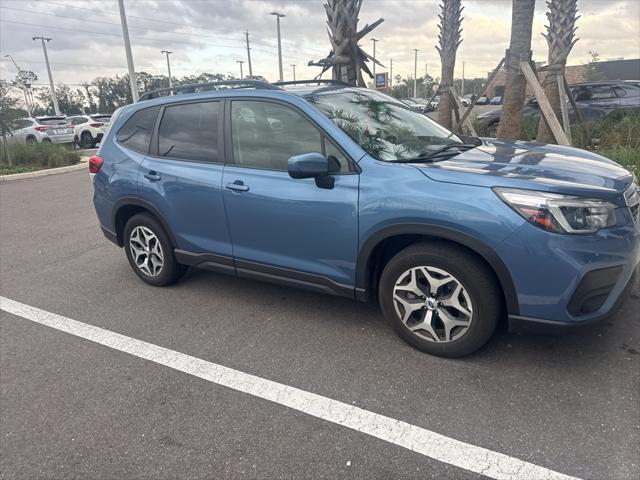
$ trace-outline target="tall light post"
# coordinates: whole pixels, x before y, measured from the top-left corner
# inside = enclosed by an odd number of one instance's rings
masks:
[[[52,98],[54,109],[56,115],[61,115],[59,107],[55,90],[54,83],[51,70],[49,61],[45,41],[48,42],[53,39],[46,37],[32,37],[32,40],[41,40],[43,49],[46,66],[48,74]]]
[[[292,67],[293,71],[293,80],[295,83],[296,79],[296,69],[295,71],[297,64],[291,64],[290,66]]]
[[[464,96],[465,92],[465,61],[463,61],[462,64],[462,77],[461,92],[461,96]]]
[[[249,34],[248,29],[245,33],[246,39],[246,44],[248,63],[249,73],[249,77],[253,77],[252,69],[252,65],[250,51],[250,47]]]
[[[373,70],[372,70],[374,78],[374,86],[375,84],[376,64],[376,44],[379,40],[375,38],[370,39],[373,43]]]
[[[245,61],[241,60],[236,61],[240,66],[240,79],[242,79],[244,78],[243,71],[243,63],[245,63]]]
[[[28,95],[27,90],[30,89],[30,84],[28,87],[26,84],[22,84],[22,88],[24,96],[26,108],[27,110],[28,116],[31,116],[31,104],[30,104]],[[12,62],[18,73],[18,77],[20,78],[21,69],[10,54],[8,54],[3,57],[8,58],[9,57]]]
[[[172,89],[173,87],[172,80],[172,76],[171,72],[169,55],[173,53],[174,52],[170,51],[163,50],[160,52],[166,55],[167,68],[168,72],[169,84],[169,88]]]
[[[418,98],[417,91],[417,55],[419,51],[418,49],[414,49],[414,97]]]
[[[276,16],[277,22],[277,35],[278,49],[279,71],[279,81],[282,82],[283,80],[283,67],[282,60],[281,41],[280,22],[280,18],[285,17],[285,14],[280,13],[275,11],[270,13],[270,15]]]
[[[118,0],[119,9],[123,34],[123,38],[128,68],[130,87],[133,101],[137,102],[139,97],[138,92],[136,76],[134,66],[129,36],[125,10],[123,0]]]

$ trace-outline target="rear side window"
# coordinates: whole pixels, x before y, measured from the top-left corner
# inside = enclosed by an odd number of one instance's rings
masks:
[[[218,151],[218,133],[220,110],[220,102],[203,102],[197,103],[179,104],[165,107],[158,133],[158,156],[163,157],[188,160],[211,163],[220,163],[220,157]]]
[[[116,137],[117,142],[133,150],[143,153],[148,153],[150,141],[152,134],[156,118],[160,107],[156,106],[140,110],[134,113],[117,132]]]

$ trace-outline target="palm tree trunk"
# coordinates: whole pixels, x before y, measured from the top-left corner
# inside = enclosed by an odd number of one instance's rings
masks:
[[[550,23],[546,28],[548,34],[542,36],[546,38],[549,48],[547,74],[543,83],[544,90],[557,118],[561,119],[562,112],[561,107],[562,98],[558,86],[558,76],[562,80],[564,73],[568,55],[577,41],[574,37],[576,29],[575,25],[577,18],[577,0],[551,0],[548,4],[549,10],[547,14]],[[555,138],[543,116],[541,116],[536,140],[543,143],[555,143]]]
[[[530,60],[531,48],[532,25],[534,16],[535,0],[513,0],[512,7],[512,19],[510,45],[506,60],[507,78],[505,88],[503,105],[497,137],[516,139],[521,135],[524,103],[526,94],[526,80],[520,71],[519,62]]]
[[[439,26],[439,43],[436,47],[441,59],[442,69],[441,68],[440,100],[438,111],[438,122],[445,127],[449,129],[453,128],[452,113],[452,109],[453,103],[450,90],[453,85],[453,81],[456,57],[457,50],[462,41],[461,36],[462,31],[461,27],[463,7],[461,5],[461,0],[444,0],[440,6],[441,10],[439,17],[440,21]]]

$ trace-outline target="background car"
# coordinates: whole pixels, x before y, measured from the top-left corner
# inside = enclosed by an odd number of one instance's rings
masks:
[[[476,105],[488,105],[490,101],[488,97],[484,96],[482,96],[477,100]]]
[[[9,125],[11,132],[6,141],[12,143],[23,143],[27,144],[44,143],[73,143],[74,139],[74,129],[69,125],[65,116],[40,116],[36,117],[20,118],[12,121]]]
[[[400,100],[409,106],[409,107],[418,112],[423,113],[424,111],[426,106],[410,98]]]
[[[107,114],[95,114],[93,115],[84,115],[69,117],[68,120],[70,125],[74,126],[74,139],[75,143],[84,148],[93,148],[99,143],[102,138],[111,119],[111,115]]]
[[[611,115],[615,115],[634,110],[640,111],[640,81],[617,81],[615,82],[595,82],[570,85],[570,89],[583,117],[587,120],[598,120]],[[501,109],[498,108],[482,114],[477,117],[480,127],[485,130],[488,136],[494,135],[500,121]],[[534,97],[526,102],[523,113],[525,121],[537,123],[540,117],[540,111],[538,103]],[[570,124],[575,125],[577,117],[570,103],[568,109]]]
[[[461,102],[463,106],[470,106],[470,105],[476,97],[476,95],[474,94],[466,94],[461,98]]]
[[[490,104],[493,105],[501,105],[502,103],[502,97],[500,96],[495,96],[490,100]]]

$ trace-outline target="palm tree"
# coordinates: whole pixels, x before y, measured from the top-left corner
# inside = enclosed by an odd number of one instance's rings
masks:
[[[370,25],[366,25],[361,31],[357,30],[358,17],[363,0],[328,0],[324,6],[327,13],[327,21],[329,38],[332,48],[327,57],[316,62],[311,60],[308,64],[312,66],[322,66],[323,70],[320,75],[331,68],[333,80],[341,80],[356,86],[366,86],[362,74],[362,70],[372,78],[373,76],[366,63],[370,60],[381,66],[383,65],[376,61],[358,46],[358,42],[367,34],[383,22],[382,17]]]
[[[558,83],[558,77],[562,82],[568,55],[578,39],[575,38],[577,15],[577,0],[552,0],[546,2],[549,9],[547,16],[550,24],[546,26],[547,34],[543,34],[548,44],[548,65],[545,69],[547,73],[543,85],[545,93],[557,117],[561,119],[561,98]],[[537,141],[545,143],[553,143],[555,139],[547,124],[546,120],[541,115],[537,136]]]
[[[440,91],[441,96],[438,111],[438,120],[440,124],[450,129],[452,128],[452,114],[451,110],[453,105],[450,90],[453,84],[453,80],[457,50],[462,41],[461,36],[462,31],[461,24],[463,18],[461,15],[464,7],[461,6],[461,0],[443,0],[440,6],[441,12],[439,15],[440,22],[439,27],[440,32],[438,36],[439,44],[436,48],[440,56],[442,65]]]
[[[507,74],[502,111],[497,134],[498,138],[506,138],[517,139],[521,134],[524,104],[526,93],[526,81],[520,70],[520,61],[530,61],[531,51],[532,25],[534,16],[535,0],[513,0],[512,7],[512,19],[510,45],[505,63]]]

